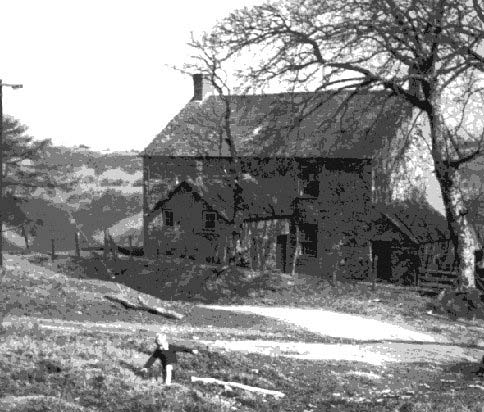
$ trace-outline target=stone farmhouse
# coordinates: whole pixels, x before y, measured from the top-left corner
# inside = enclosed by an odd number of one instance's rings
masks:
[[[398,98],[384,91],[291,93],[252,95],[234,95],[228,98],[230,113],[230,129],[240,167],[238,185],[234,184],[233,163],[226,137],[226,100],[212,92],[210,85],[201,75],[194,75],[194,96],[143,151],[144,178],[143,233],[145,254],[151,257],[168,254],[187,257],[204,262],[226,263],[235,221],[242,222],[241,235],[237,247],[238,262],[255,269],[276,268],[288,272],[294,270],[315,273],[341,273],[345,276],[364,279],[370,272],[374,255],[381,254],[380,265],[387,260],[391,243],[386,234],[388,225],[374,225],[375,220],[382,216],[375,212],[377,205],[386,205],[398,198],[402,200],[428,185],[429,163],[413,137],[414,117],[412,110]],[[410,153],[413,162],[409,168],[408,159]]]

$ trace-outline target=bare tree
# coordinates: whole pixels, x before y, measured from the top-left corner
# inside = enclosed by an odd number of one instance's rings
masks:
[[[220,58],[219,49],[218,51],[215,43],[207,41],[201,42],[193,38],[190,45],[197,53],[192,64],[187,64],[182,70],[186,72],[191,72],[195,71],[203,75],[210,83],[222,102],[222,110],[213,109],[209,116],[202,116],[201,120],[202,124],[211,119],[212,123],[215,122],[214,132],[218,135],[219,141],[219,151],[221,155],[223,141],[228,148],[230,157],[229,184],[233,194],[233,206],[231,243],[229,263],[235,266],[236,262],[237,245],[240,241],[243,227],[243,214],[241,208],[241,188],[240,183],[242,175],[240,161],[234,140],[231,126],[233,109],[231,93],[231,89],[225,80],[226,76],[222,66],[223,62]],[[215,47],[207,47],[210,43]]]
[[[210,52],[210,61],[218,64],[217,71],[227,62],[251,56],[250,65],[246,65],[237,72],[238,79],[260,89],[274,80],[307,89],[320,90],[351,91],[349,96],[361,90],[383,89],[405,102],[412,110],[414,119],[420,116],[423,130],[427,126],[428,134],[422,133],[422,138],[428,146],[445,208],[451,238],[455,248],[461,288],[475,288],[474,269],[474,251],[477,246],[476,237],[468,218],[467,208],[460,187],[462,176],[461,166],[482,154],[484,135],[482,121],[484,56],[484,14],[480,0],[287,0],[235,11],[215,26],[210,34],[203,37],[198,49]]]

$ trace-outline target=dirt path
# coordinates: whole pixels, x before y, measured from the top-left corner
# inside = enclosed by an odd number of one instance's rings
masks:
[[[201,346],[220,351],[238,351],[248,353],[257,353],[272,356],[284,356],[298,359],[344,361],[360,362],[375,365],[383,365],[389,363],[399,363],[428,362],[432,363],[469,362],[477,362],[482,355],[483,349],[470,348],[440,341],[439,337],[428,336],[426,341],[417,342],[408,338],[422,337],[418,335],[406,335],[407,340],[398,341],[364,342],[353,344],[341,344],[311,343],[295,341],[266,340],[262,339],[248,340],[234,334],[230,340],[197,340]],[[80,322],[55,319],[7,316],[3,323],[5,327],[22,324],[43,329],[57,330],[67,333],[77,333],[81,330],[122,334],[130,334],[142,331],[149,331],[154,333],[162,330],[167,333],[180,332],[203,332],[203,328],[194,328],[181,325],[163,325],[122,322]],[[383,336],[381,331],[372,335],[353,333],[339,325],[345,333],[345,337],[370,337]],[[286,315],[301,314],[297,311],[291,314],[292,309],[288,308],[284,310],[278,309],[278,320]],[[262,313],[261,308],[252,308]],[[395,335],[387,334],[386,339]],[[355,325],[348,323],[348,327]],[[245,312],[249,309],[244,306]],[[276,312],[268,311],[274,315]],[[430,339],[435,337],[435,342]],[[361,320],[365,318],[355,317]]]
[[[442,364],[454,362],[479,362],[482,350],[451,345],[430,344],[411,342],[391,342],[352,344],[323,344],[299,342],[266,341],[258,340],[251,340],[249,341],[202,341],[201,343],[218,350],[237,351],[248,353],[259,353],[271,356],[285,356],[293,358],[311,360],[353,361],[376,365],[383,365],[389,363],[419,363],[423,362],[428,363]]]
[[[153,323],[75,321],[45,318],[7,316],[3,321],[4,326],[14,327],[18,324],[54,330],[65,333],[77,333],[81,330],[88,331],[101,331],[110,333],[131,334],[143,331],[153,333],[162,330],[174,335],[185,334],[198,341],[204,346],[218,350],[240,351],[304,359],[343,360],[377,364],[407,362],[430,362],[443,363],[464,361],[473,362],[480,360],[484,352],[484,347],[468,347],[448,342],[443,334],[418,332],[409,328],[357,315],[344,314],[320,309],[305,309],[284,307],[199,305],[206,310],[199,310],[197,321],[191,325],[182,323],[169,324],[162,321]],[[259,315],[294,325],[291,329],[298,330],[304,329],[322,337],[321,342],[316,339],[310,343],[302,341],[306,337],[276,336],[263,329],[253,340],[248,340],[247,314]],[[64,279],[63,275],[44,270],[17,257],[8,257],[8,267],[21,267],[29,272],[31,277],[38,276]],[[229,311],[233,314],[232,329],[222,322],[212,324],[217,311]],[[324,343],[323,337],[342,338],[353,340],[355,344]],[[103,299],[99,292],[90,297],[96,299]],[[219,336],[216,331],[223,332]],[[258,327],[255,323],[251,328]]]
[[[217,310],[223,310],[241,313],[250,313],[270,317],[275,319],[293,324],[296,326],[324,336],[345,338],[363,341],[376,340],[393,340],[406,341],[441,342],[445,339],[437,335],[432,335],[410,330],[390,323],[367,318],[362,316],[340,313],[318,309],[306,309],[282,307],[273,307],[251,306],[247,305],[241,306],[232,306],[206,305],[205,308]]]
[[[464,361],[469,362],[479,361],[482,356],[484,348],[480,348],[461,346],[448,342],[444,336],[418,332],[385,322],[366,318],[362,316],[338,313],[324,310],[277,307],[207,305],[202,307],[218,310],[226,310],[241,313],[251,313],[271,317],[325,336],[346,338],[362,341],[358,344],[319,344],[300,342],[237,341],[226,341],[204,342],[208,345],[219,349],[263,353],[269,355],[279,355],[302,359],[337,360],[357,361],[377,365],[396,362],[420,362],[443,363]]]

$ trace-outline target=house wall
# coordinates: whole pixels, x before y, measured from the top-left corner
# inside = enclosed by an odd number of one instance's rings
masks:
[[[368,245],[366,220],[371,199],[371,166],[368,161],[335,161],[320,159],[271,159],[265,160],[245,158],[242,163],[243,172],[256,178],[260,185],[279,188],[292,214],[292,203],[300,193],[301,182],[297,175],[301,164],[309,162],[318,165],[319,198],[300,198],[298,203],[299,213],[298,224],[305,223],[317,224],[317,237],[316,256],[308,256],[303,253],[298,254],[296,270],[324,274],[338,270],[346,275],[365,277],[368,270]],[[199,248],[210,252],[199,252],[196,247],[186,251],[188,255],[197,253],[203,256],[210,253],[221,256],[226,252],[229,228],[225,221],[221,221],[219,227],[223,229],[224,235],[208,237],[198,233],[203,205],[189,197],[179,195],[163,205],[188,217],[175,229],[164,229],[161,214],[153,220],[146,213],[145,220],[146,224],[147,254],[164,253],[172,247],[179,253],[183,243],[190,245],[204,245]],[[181,158],[146,158],[148,165],[145,204],[145,211],[149,211],[179,183],[187,179],[217,179],[226,176],[230,165],[228,159],[211,158],[207,159]],[[295,227],[291,231],[289,219],[256,220],[244,224],[239,252],[248,265],[255,268],[274,267],[276,263],[277,236],[288,235],[286,252],[287,270],[291,269],[296,244]],[[248,205],[249,210],[257,210],[258,204]],[[272,206],[278,207],[275,201]]]
[[[240,252],[243,263],[247,266],[255,270],[276,269],[276,260],[282,257],[276,255],[278,236],[285,235],[289,241],[290,227],[290,219],[284,218],[278,219],[269,219],[254,221],[246,221],[243,225],[240,248]],[[278,253],[283,253],[286,261],[286,267],[290,267],[290,247],[288,240],[284,251],[278,251]]]
[[[157,245],[156,236],[151,234],[153,226],[150,222],[153,217],[151,212],[158,202],[167,198],[170,191],[174,189],[180,182],[192,180],[201,183],[217,182],[230,180],[231,172],[231,165],[230,158],[209,157],[205,158],[185,157],[170,157],[164,156],[150,157],[144,156],[144,236],[145,252],[149,257],[156,254]],[[260,188],[270,188],[272,193],[275,188],[275,193],[279,199],[296,196],[297,192],[298,182],[294,175],[297,165],[294,159],[289,158],[269,159],[262,159],[246,157],[241,159],[241,168],[245,178],[255,177]],[[277,198],[272,201],[273,210],[265,210],[264,213],[273,213],[277,215],[287,213],[287,205],[281,205]],[[251,205],[249,196],[248,212],[254,212],[254,216],[263,211],[258,210],[258,204]]]
[[[390,136],[382,142],[382,146],[374,155],[374,202],[381,204],[389,204],[396,201],[417,200],[425,200],[439,212],[444,213],[444,208],[440,192],[440,187],[434,172],[434,165],[430,149],[431,145],[429,124],[424,114],[418,110],[409,111],[409,116],[402,121],[395,136]]]
[[[214,230],[206,230],[203,226],[203,211],[214,211],[201,200],[196,198],[192,192],[181,191],[176,193],[167,201],[148,225],[149,242],[152,246],[151,255],[164,254],[173,254],[177,256],[186,256],[195,258],[201,261],[223,261],[225,252],[229,225],[217,213],[217,220]],[[165,210],[173,211],[173,226],[165,226],[163,215]]]
[[[370,235],[369,231],[371,210],[372,176],[372,167],[369,161],[342,161],[328,160],[322,163],[318,177],[319,181],[319,198],[304,198],[298,199],[298,223],[301,241],[304,241],[304,229],[302,225],[309,224],[318,224],[317,241],[317,256],[305,256],[302,249],[298,259],[298,268],[307,272],[316,272],[324,276],[328,276],[365,278],[368,274],[370,261],[369,248]]]

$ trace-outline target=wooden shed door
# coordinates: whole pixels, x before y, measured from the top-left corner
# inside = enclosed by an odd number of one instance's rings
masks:
[[[278,235],[277,237],[276,250],[276,269],[278,269],[282,271],[282,272],[286,272],[287,260],[287,248],[288,236],[289,235],[286,234],[282,235]]]
[[[376,266],[377,278],[390,281],[392,278],[391,248],[391,242],[373,242],[373,260],[377,259]]]

